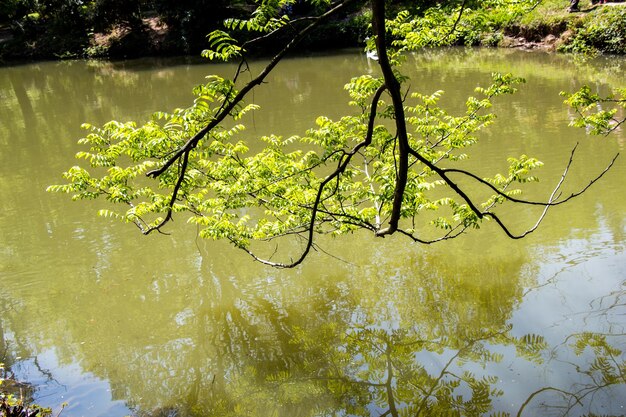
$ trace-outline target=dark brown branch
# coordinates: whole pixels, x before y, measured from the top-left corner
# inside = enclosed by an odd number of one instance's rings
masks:
[[[456,30],[457,26],[461,19],[465,8],[466,6],[467,0],[463,0],[459,13],[456,20],[453,25],[453,26],[450,31],[446,36],[447,37],[451,36]]]
[[[398,148],[398,155],[396,179],[392,209],[388,227],[377,232],[377,236],[383,236],[394,233],[397,229],[401,215],[401,210],[408,176],[409,156],[410,147],[409,145],[403,99],[400,88],[400,84],[393,71],[387,51],[386,40],[385,15],[385,0],[371,0],[372,14],[372,22],[380,68],[390,96],[391,96],[395,119]]]
[[[619,128],[622,124],[626,123],[626,118],[625,118],[621,120],[613,118],[612,120],[615,122],[607,131],[605,134],[605,136],[607,136],[611,133]]]
[[[463,225],[459,224],[444,235],[438,238],[430,240],[421,239],[406,231],[402,229],[398,229],[397,232],[406,236],[413,240],[415,242],[423,244],[432,244],[447,240],[450,240],[458,237],[463,234],[468,227]],[[460,227],[462,229],[457,231]]]
[[[573,161],[573,157],[576,146],[570,155],[570,158],[559,181],[553,190],[547,202],[543,204],[544,210],[533,227],[518,235],[513,234],[497,215],[491,212],[485,212],[484,215],[493,219],[494,219],[507,236],[513,239],[520,239],[535,231],[539,226],[545,217],[549,208],[558,204],[561,204],[575,197],[580,195],[584,192],[594,183],[606,173],[610,168],[619,154],[615,156],[607,168],[596,178],[590,181],[590,183],[580,191],[576,193],[572,193],[569,197],[555,204],[555,198],[557,198],[557,193],[560,189],[566,178],[570,167]]]
[[[429,168],[436,172],[466,203],[475,214],[481,219],[484,217],[489,217],[496,221],[500,228],[512,239],[520,239],[535,231],[546,216],[548,209],[553,206],[561,204],[574,198],[582,194],[603,176],[604,176],[613,165],[619,154],[616,155],[605,169],[586,186],[577,192],[573,193],[563,200],[555,201],[555,197],[557,192],[563,183],[573,161],[573,158],[576,148],[575,146],[570,155],[570,158],[560,179],[547,202],[540,203],[517,199],[507,195],[486,181],[464,170],[440,168],[425,158],[415,150],[410,149],[410,153]],[[461,173],[469,176],[481,183],[487,185],[500,195],[514,202],[531,205],[540,205],[544,207],[544,210],[534,226],[521,234],[517,235],[511,232],[501,219],[495,213],[479,211],[468,195],[453,181],[446,174],[452,172]]]
[[[570,156],[570,158],[559,181],[553,190],[542,213],[533,227],[518,235],[514,235],[495,213],[489,212],[484,213],[484,215],[494,219],[503,231],[512,239],[520,239],[535,231],[539,226],[545,217],[555,198],[566,178],[573,160],[573,154],[576,148],[574,148]]]
[[[147,229],[142,232],[145,236],[156,230],[157,231],[161,232],[161,228],[172,219],[173,207],[177,198],[178,193],[183,183],[185,174],[188,164],[190,149],[183,154],[183,159],[181,164],[178,178],[172,193],[165,218],[158,223],[158,224]]]
[[[552,202],[545,202],[520,199],[513,197],[503,192],[487,181],[468,171],[452,168],[445,168],[441,171],[448,173],[457,173],[465,175],[488,187],[497,194],[509,201],[520,204],[545,206],[547,205],[554,206],[562,204],[582,194],[609,171],[619,156],[618,152],[603,171],[595,177],[584,187],[580,190],[571,194],[567,198]],[[576,144],[571,153],[567,166],[568,169],[573,161],[573,157],[577,146]]]
[[[291,268],[296,266],[303,262],[313,246],[314,227],[321,202],[322,202],[322,195],[325,188],[330,182],[338,178],[344,172],[353,156],[357,154],[361,149],[370,145],[372,141],[375,120],[377,112],[377,105],[383,92],[387,89],[386,84],[377,89],[373,97],[368,121],[368,125],[365,139],[359,143],[339,161],[337,168],[320,183],[311,211],[311,217],[308,228],[307,243],[299,258],[290,263],[279,263],[267,261],[260,258],[253,254],[248,249],[242,248],[256,260],[267,265],[283,268]]]
[[[483,218],[483,213],[478,209],[468,195],[453,181],[446,175],[445,169],[438,167],[423,156],[418,152],[411,148],[409,150],[410,154],[417,158],[421,162],[427,166],[427,167],[435,172],[463,199],[470,208],[479,218]]]
[[[223,120],[245,97],[252,89],[258,85],[262,84],[265,79],[288,52],[289,52],[298,44],[320,23],[336,13],[355,0],[346,0],[346,1],[334,7],[325,13],[317,17],[314,22],[309,25],[296,35],[280,52],[275,55],[267,66],[253,79],[244,86],[231,101],[226,103],[211,121],[191,138],[168,159],[163,166],[155,170],[150,171],[146,175],[153,178],[157,177],[167,170],[174,162],[182,157],[184,153],[196,147],[200,140],[205,136]]]

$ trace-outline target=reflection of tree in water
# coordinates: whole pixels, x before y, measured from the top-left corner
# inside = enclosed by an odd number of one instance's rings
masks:
[[[522,405],[520,414],[528,404],[538,403],[542,412],[566,416],[576,412],[592,416],[596,410],[606,408],[603,404],[621,404],[622,411],[626,403],[624,396],[624,388],[626,384],[626,334],[623,321],[626,292],[626,280],[619,289],[597,298],[590,302],[587,310],[576,315],[575,319],[584,323],[601,322],[606,331],[602,332],[585,331],[568,335],[563,342],[552,348],[549,356],[551,361],[557,361],[570,368],[570,372],[579,376],[579,380],[567,387],[544,386],[532,393]],[[540,401],[548,394],[555,394],[550,401]],[[554,282],[562,270],[556,276],[551,278]]]
[[[176,408],[184,415],[268,415],[303,416],[345,412],[360,415],[397,414],[411,410],[422,415],[460,411],[467,415],[479,415],[490,410],[492,396],[499,394],[494,377],[474,374],[463,369],[463,363],[484,363],[501,359],[498,353],[490,353],[489,344],[515,345],[519,352],[534,360],[543,344],[541,336],[513,337],[506,322],[515,303],[519,301],[520,289],[508,274],[492,287],[470,282],[459,277],[476,276],[477,271],[457,271],[458,275],[444,278],[445,271],[415,272],[407,276],[361,275],[356,271],[343,270],[318,274],[315,289],[293,277],[272,276],[273,285],[262,285],[257,277],[231,277],[232,272],[213,265],[202,268],[212,279],[195,282],[197,297],[177,315],[184,336],[173,329],[162,329],[173,336],[164,345],[150,349],[138,360],[126,360],[133,381],[128,386],[127,398],[145,398],[135,404],[137,408],[147,410]],[[163,402],[154,404],[154,398],[144,394],[158,386]],[[423,357],[440,361],[440,366],[420,363]],[[488,266],[477,272],[487,276],[497,276]],[[469,269],[482,267],[472,264]]]
[[[12,369],[13,364],[17,362],[16,358],[9,348],[9,341],[6,339],[2,317],[0,317],[0,400],[4,399],[8,396],[13,396],[18,399],[22,400],[24,404],[28,404],[32,403],[33,395],[35,391],[35,387],[30,383],[18,379]]]
[[[610,404],[616,401],[623,401],[623,394],[618,392],[618,388],[623,388],[626,383],[626,361],[624,357],[624,351],[615,347],[623,340],[626,333],[614,334],[605,334],[586,332],[579,334],[573,334],[566,339],[567,347],[573,350],[575,356],[591,353],[591,359],[583,366],[578,363],[569,363],[575,373],[582,376],[582,380],[565,389],[551,386],[542,387],[530,394],[517,413],[519,417],[529,404],[538,403],[543,414],[548,413],[565,416],[570,415],[574,412],[584,413],[584,415],[594,416],[594,408],[605,408],[602,405],[603,401]],[[546,393],[557,394],[557,398],[551,397],[551,401],[539,402]]]
[[[367,249],[354,244],[355,256],[369,256],[378,262],[361,268],[335,262],[329,265],[312,263],[298,271],[286,273],[260,269],[254,264],[245,267],[240,258],[211,262],[211,255],[198,260],[197,269],[151,276],[140,273],[130,280],[133,271],[142,271],[137,265],[119,266],[128,261],[123,252],[109,251],[99,264],[97,279],[75,278],[49,300],[41,300],[66,306],[52,318],[50,335],[38,335],[31,350],[40,351],[50,346],[68,346],[58,349],[60,363],[80,362],[82,369],[110,381],[114,399],[125,400],[138,416],[225,416],[408,415],[486,415],[500,411],[497,400],[503,389],[491,365],[513,361],[515,353],[537,367],[546,344],[540,335],[519,335],[509,323],[524,294],[521,278],[529,261],[522,256],[505,257],[494,247],[494,262],[469,257],[453,264],[439,258],[453,249],[450,245],[437,250],[383,257],[389,248]],[[528,417],[543,403],[564,408],[573,400],[571,415],[581,411],[575,399],[587,402],[599,398],[590,387],[542,386],[521,411]],[[596,357],[616,358],[610,370],[603,359],[585,356],[588,366],[572,361],[572,369],[587,373],[587,381],[602,389],[601,371],[619,383],[619,354],[600,346]],[[623,310],[623,293],[616,293],[596,302],[594,313]],[[178,265],[158,256],[153,257],[155,271],[175,270]],[[599,344],[595,337],[566,340],[562,350],[571,350],[573,344]],[[23,336],[15,324],[9,325],[18,339],[35,333],[27,327]],[[116,247],[113,235],[101,237],[108,242],[93,247]],[[194,264],[189,257],[178,262]],[[566,409],[559,408],[557,415],[565,415]],[[24,309],[34,308],[26,299]],[[11,300],[10,294],[3,294],[2,300]],[[138,259],[146,255],[138,248]],[[606,339],[611,346],[618,340]]]
[[[509,294],[499,288],[501,303],[456,303],[458,299],[489,299],[489,289],[468,285],[460,291],[457,285],[446,285],[440,274],[432,272],[409,280],[397,276],[385,279],[362,277],[339,279],[325,275],[317,288],[303,299],[283,291],[258,296],[257,287],[236,279],[215,279],[215,284],[225,303],[220,306],[220,298],[212,299],[214,309],[205,310],[204,329],[212,338],[209,342],[195,345],[207,355],[198,357],[205,368],[196,366],[192,386],[194,402],[189,402],[190,396],[180,399],[184,409],[198,415],[424,415],[485,415],[492,411],[493,399],[503,393],[497,386],[498,377],[465,369],[467,364],[484,366],[503,358],[493,347],[499,345],[515,347],[518,355],[534,362],[540,362],[545,343],[540,335],[512,336],[511,327],[505,323],[520,290],[509,282]],[[543,387],[530,396],[519,412],[528,412],[531,405],[545,392],[557,393],[567,401],[581,402],[562,409],[564,415],[605,386],[596,383],[594,387]],[[619,385],[619,360],[615,359],[614,371],[599,370],[597,360],[589,367]],[[616,359],[620,353],[607,345],[597,350],[600,356],[610,354]],[[577,348],[598,340],[596,335],[584,342],[577,338]],[[358,283],[352,279],[364,279],[366,288],[358,292]],[[285,279],[281,284],[293,286],[294,282]],[[448,309],[436,310],[435,305],[446,305]],[[564,407],[551,397],[554,407]]]

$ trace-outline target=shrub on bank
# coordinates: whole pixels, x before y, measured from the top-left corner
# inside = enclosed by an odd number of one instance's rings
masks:
[[[106,6],[127,4],[118,0],[100,0],[85,6],[71,8],[74,2],[67,0],[60,1],[61,7],[41,7],[35,11],[26,8],[24,0],[9,0],[14,7],[0,7],[0,58],[29,58],[34,59],[76,57],[135,57],[146,55],[190,54],[196,56],[206,43],[205,31],[217,24],[217,17],[212,15],[211,22],[190,20],[190,16],[202,16],[202,13],[182,13],[180,8],[172,8],[170,0],[161,0],[150,5],[160,5],[158,9],[148,9],[145,0],[132,0],[135,19],[127,19],[128,7],[111,10],[106,14],[98,12]],[[495,1],[474,2],[445,6],[433,1],[420,2],[420,8],[412,2],[394,0],[394,11],[407,10],[411,16],[423,16],[425,23],[416,25],[416,30],[433,28],[454,27],[456,32],[447,37],[447,44],[495,47],[522,46],[526,43],[541,44],[547,36],[555,40],[561,52],[626,54],[626,4],[599,5],[585,9],[583,13],[568,13],[564,0],[545,0],[534,5],[530,2],[503,3]],[[337,48],[361,46],[370,31],[370,17],[361,11],[358,2],[348,13],[325,24],[311,35],[301,46],[308,50],[326,50]],[[230,2],[221,1],[223,12],[220,19],[229,14],[236,15],[245,9],[250,0],[234,0]],[[269,54],[277,42],[267,42],[267,45],[258,44],[257,54]],[[199,8],[204,7],[207,0],[194,0],[193,4]],[[463,8],[463,18],[457,19],[459,8]],[[156,31],[154,22],[161,24]]]
[[[593,13],[586,14],[571,26],[573,33],[569,41],[559,49],[564,52],[589,53],[599,53],[626,54],[626,6],[619,5],[612,7],[601,7]]]
[[[489,19],[494,23],[490,26],[495,30],[484,34],[482,45],[493,46],[496,40],[502,39],[502,35],[510,37],[524,39],[527,43],[540,42],[549,36],[560,38],[558,42],[558,51],[563,52],[593,54],[603,53],[618,54],[626,54],[626,4],[612,3],[608,5],[589,5],[579,13],[569,13],[566,8],[567,2],[555,0],[547,0],[540,3],[528,13],[523,13],[507,22],[495,13],[489,14]],[[501,42],[499,46],[507,46],[507,42]]]

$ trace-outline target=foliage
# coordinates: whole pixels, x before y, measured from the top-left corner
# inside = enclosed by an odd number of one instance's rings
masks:
[[[23,0],[7,0],[0,3],[0,22],[4,22],[9,21],[17,14],[18,14],[20,9],[24,8],[26,6]]]
[[[535,26],[542,25],[549,25],[551,26],[570,19],[576,18],[576,16],[567,11],[567,4],[565,4],[560,0],[543,0],[537,3],[536,7],[520,17],[517,21],[523,25]]]
[[[586,128],[593,134],[600,135],[607,135],[621,126],[626,120],[626,89],[616,89],[612,95],[605,97],[592,93],[588,86],[583,86],[579,91],[572,93],[562,92],[561,94],[566,98],[565,103],[575,110],[579,117],[570,123],[573,127]]]
[[[458,45],[480,45],[486,37],[505,28],[519,17],[527,13],[536,6],[536,1],[524,0],[520,1],[500,0],[492,0],[475,4],[471,2],[461,2],[452,7],[439,6],[426,9],[422,15],[412,15],[407,12],[400,12],[397,18],[389,23],[393,35],[412,49],[427,46]]]
[[[622,54],[626,53],[626,7],[604,7],[599,10],[586,16],[574,26],[575,33],[570,42],[561,49],[566,52],[591,53],[605,52],[604,53]]]
[[[329,1],[288,1],[256,2],[252,0],[225,1],[191,0],[180,1],[162,0],[151,1],[139,0],[126,1],[116,0],[7,0],[0,5],[0,24],[6,22],[11,27],[14,39],[2,45],[5,54],[54,57],[115,53],[115,48],[108,50],[106,46],[97,44],[95,33],[112,34],[121,27],[132,30],[123,49],[124,56],[152,53],[197,53],[206,46],[205,35],[220,26],[222,21],[232,18],[252,22],[264,16],[263,10],[283,14],[297,20],[321,13]],[[423,45],[473,45],[498,46],[506,35],[537,41],[550,34],[560,37],[569,28],[574,36],[563,36],[559,43],[564,51],[624,53],[623,7],[599,8],[584,16],[573,15],[566,12],[563,3],[557,0],[492,0],[481,2],[466,0],[443,2],[426,0],[417,2],[395,1],[387,2],[394,14],[405,11],[409,13],[413,32],[423,31],[422,38]],[[300,44],[308,49],[326,49],[355,46],[368,36],[368,8],[363,0],[358,0],[332,19],[320,25],[320,29],[310,35]],[[148,27],[143,20],[149,17],[165,23],[167,35],[158,41],[148,35]],[[255,50],[260,54],[271,53],[277,41],[288,40],[290,33],[274,34],[274,42],[265,42],[259,38]],[[257,19],[245,19],[249,12],[256,8]],[[245,31],[238,31],[236,36],[243,40],[250,34]]]
[[[104,31],[117,25],[128,26],[138,28],[141,24],[141,0],[94,0],[89,7],[90,19],[95,31]]]
[[[202,49],[205,44],[205,35],[220,26],[222,21],[228,18],[238,17],[242,12],[253,1],[238,0],[234,1],[224,0],[157,0],[153,3],[155,11],[169,26],[172,37],[179,39],[181,44],[186,50],[195,52]]]
[[[498,45],[505,35],[524,38],[529,41],[541,41],[546,35],[553,35],[559,38],[559,50],[564,52],[589,53],[604,53],[625,54],[626,46],[624,29],[626,25],[626,8],[620,6],[612,7],[597,7],[581,15],[568,13],[562,1],[556,0],[525,0],[519,1],[495,0],[477,3],[469,1],[449,2],[439,5],[431,4],[420,9],[418,13],[411,13],[411,26],[404,22],[405,28],[421,39],[421,44],[427,46],[436,46],[453,44],[494,46]]]
[[[449,115],[438,103],[443,91],[426,94],[410,91],[400,70],[406,52],[428,45],[442,44],[463,34],[465,14],[462,5],[452,26],[432,25],[444,15],[436,10],[420,20],[402,11],[395,19],[385,22],[383,1],[372,1],[372,24],[374,35],[368,46],[378,52],[382,76],[360,76],[345,85],[356,111],[337,120],[321,116],[305,135],[287,138],[271,135],[260,139],[265,145],[259,152],[250,152],[241,119],[257,106],[244,104],[244,97],[267,76],[283,56],[319,24],[351,3],[327,6],[323,14],[307,18],[306,23],[258,76],[242,86],[237,80],[246,63],[243,59],[233,80],[212,76],[206,84],[196,87],[194,105],[170,113],[159,112],[146,124],[110,122],[101,128],[85,124],[90,133],[79,142],[89,147],[76,155],[88,163],[89,169],[77,165],[64,174],[68,184],[51,186],[48,190],[69,193],[77,200],[101,198],[126,208],[104,207],[99,214],[134,223],[145,234],[160,230],[177,213],[188,212],[190,222],[200,225],[203,238],[224,239],[272,266],[291,267],[301,263],[314,245],[314,234],[341,235],[365,228],[380,237],[398,232],[418,242],[429,243],[454,238],[471,229],[479,228],[484,220],[493,220],[510,238],[520,238],[535,230],[549,208],[575,197],[579,192],[560,200],[556,197],[572,160],[547,200],[540,202],[520,198],[521,189],[515,185],[538,181],[533,171],[543,164],[528,155],[508,158],[509,167],[506,173],[492,173],[491,178],[454,167],[471,156],[471,149],[479,140],[477,133],[496,120],[490,109],[498,96],[514,93],[521,80],[509,74],[494,74],[491,86],[476,89],[477,96],[468,98],[464,115]],[[264,39],[295,27],[285,9],[292,1],[262,2],[248,19],[229,19],[225,29],[251,31]],[[536,225],[521,233],[512,232],[495,210],[506,203],[540,206],[544,209]],[[254,42],[238,43],[233,34],[217,30],[208,37],[212,48],[203,54],[210,59],[241,59],[254,46]],[[285,263],[259,258],[252,243],[283,239],[291,244],[299,237],[304,243],[296,257]],[[472,197],[460,178],[489,193],[484,198]],[[153,186],[145,180],[145,174],[158,180]],[[497,7],[507,2],[495,1],[488,4]]]
[[[180,44],[172,40],[170,48],[176,47],[179,54],[182,46],[194,52],[200,49],[199,45],[203,44],[206,33],[216,28],[223,19],[237,15],[239,8],[245,6],[246,1],[231,2],[199,1],[173,2],[164,0],[153,2],[142,0],[49,0],[45,1],[13,0],[0,6],[0,24],[7,22],[12,31],[13,39],[4,46],[6,53],[21,56],[27,55],[49,57],[64,57],[108,52],[102,45],[94,45],[97,40],[94,34],[98,33],[111,34],[123,31],[126,35],[125,40],[128,44],[125,49],[132,49],[131,53],[140,54],[153,47],[150,43],[151,39],[146,32],[147,27],[143,19],[147,17],[156,17],[170,26],[170,39],[180,39]]]
[[[354,100],[353,104],[362,108],[362,113],[335,121],[322,117],[318,118],[317,127],[302,137],[282,138],[273,136],[261,138],[267,146],[257,154],[248,155],[249,148],[240,137],[245,127],[240,124],[216,131],[206,145],[195,149],[189,156],[187,176],[180,186],[181,200],[176,203],[175,211],[186,210],[196,214],[189,220],[202,226],[201,237],[226,238],[239,247],[248,248],[251,239],[262,240],[271,239],[304,229],[311,220],[310,210],[317,196],[307,185],[318,185],[325,179],[315,171],[346,160],[346,149],[358,145],[357,138],[365,136],[369,105],[364,101],[381,83],[367,75],[353,80],[346,86]],[[80,142],[91,146],[89,151],[79,153],[76,157],[88,160],[93,168],[107,168],[107,173],[99,179],[77,166],[64,175],[72,184],[50,189],[75,193],[74,199],[104,197],[113,203],[125,203],[131,207],[125,212],[107,210],[100,213],[137,223],[144,229],[157,226],[161,219],[149,222],[144,219],[150,213],[167,213],[169,200],[167,193],[160,194],[148,188],[134,185],[148,171],[158,166],[153,159],[172,152],[197,132],[219,109],[208,104],[225,100],[233,93],[230,81],[214,77],[207,84],[196,89],[197,98],[194,106],[171,114],[156,113],[152,122],[140,127],[112,122],[101,128],[85,125],[91,133]],[[372,146],[363,154],[368,166],[345,165],[342,177],[323,196],[323,208],[316,225],[319,231],[341,234],[363,227],[370,229],[380,226],[381,220],[389,216],[393,191],[393,148],[388,145],[394,136],[384,127],[380,126],[374,130]],[[414,94],[416,105],[407,107],[410,122],[418,134],[414,144],[427,154],[430,161],[467,159],[464,149],[476,143],[473,133],[493,122],[493,114],[481,114],[495,96],[513,91],[512,84],[520,81],[509,76],[495,75],[496,83],[480,92],[483,98],[469,98],[467,114],[455,118],[436,106],[442,91],[431,95]],[[412,186],[406,196],[405,216],[414,217],[421,213],[449,208],[453,218],[439,217],[432,224],[445,230],[479,226],[479,220],[467,207],[450,198],[427,197],[445,184],[432,178],[435,173],[425,168],[411,175]],[[513,183],[535,180],[527,174],[540,164],[535,159],[523,157],[516,160],[508,175],[499,175],[490,181],[505,188]],[[176,186],[177,172],[173,171],[159,180],[162,188]],[[236,121],[256,106],[245,106],[231,114]],[[250,211],[241,210],[255,208],[265,211],[265,217]],[[122,158],[132,162],[123,168],[117,161]],[[380,113],[388,114],[388,107]]]
[[[79,0],[49,0],[47,1],[22,1],[14,2],[14,7],[4,18],[8,20],[13,32],[14,38],[10,44],[22,55],[48,56],[63,57],[74,55],[88,43],[88,32],[90,27],[89,16],[89,4]]]

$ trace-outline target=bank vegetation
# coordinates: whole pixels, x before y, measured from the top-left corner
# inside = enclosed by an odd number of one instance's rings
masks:
[[[5,0],[0,6],[0,61],[35,59],[97,58],[131,58],[143,56],[197,55],[208,46],[206,35],[221,26],[225,19],[248,15],[257,3],[253,0],[188,0],[184,1],[162,0]],[[403,10],[424,18],[425,27],[454,27],[454,34],[432,46],[456,45],[534,49],[591,54],[606,53],[623,55],[626,51],[626,3],[617,2],[594,5],[581,1],[581,12],[571,14],[567,10],[567,0],[509,0],[475,1],[470,0],[413,2],[404,0],[390,0],[388,11],[390,19]],[[301,51],[325,51],[338,48],[360,47],[371,34],[369,10],[365,1],[360,1],[336,16],[304,40]],[[282,10],[293,20],[310,15],[315,5],[297,1]],[[257,54],[272,54],[272,44],[261,44],[256,49]]]

